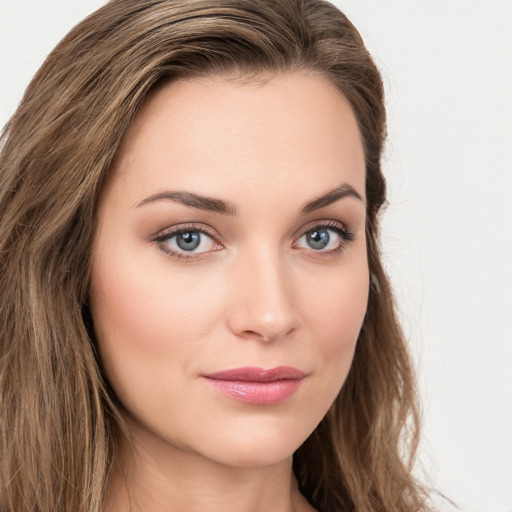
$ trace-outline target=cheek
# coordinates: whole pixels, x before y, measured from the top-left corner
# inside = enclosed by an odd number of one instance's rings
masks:
[[[132,344],[142,344],[145,351],[155,351],[164,350],[174,338],[184,340],[196,338],[207,332],[216,308],[216,302],[212,296],[205,293],[206,280],[196,277],[192,279],[184,272],[169,273],[168,263],[141,258],[132,263],[127,259],[121,260],[116,265],[106,259],[93,274],[91,294],[96,331],[106,331],[103,337],[114,342],[122,340],[124,346]]]
[[[326,280],[321,288],[307,298],[309,305],[304,311],[308,311],[305,323],[311,326],[311,340],[313,344],[313,352],[317,357],[317,368],[326,376],[322,380],[323,392],[327,400],[326,407],[330,405],[339,392],[349,372],[359,334],[363,323],[367,308],[369,285],[369,275],[365,259],[361,258],[361,264],[353,265],[350,272],[344,272],[339,278]]]
[[[369,288],[369,274],[365,259],[361,258],[360,263],[351,266],[347,271],[326,279],[305,298],[309,303],[308,307],[303,309],[308,313],[307,323],[314,326],[322,341],[323,348],[328,352],[340,349],[347,343],[354,344],[361,328],[366,313]]]
[[[165,279],[169,272],[162,272],[157,262],[140,260],[135,264],[127,259],[114,259],[105,257],[100,265],[93,269],[91,292],[91,308],[98,345],[105,372],[121,401],[129,394],[142,395],[144,389],[158,390],[179,385],[175,380],[178,371],[191,374],[196,370],[195,363],[201,342],[210,331],[218,316],[219,304],[215,297],[204,293],[205,281],[200,279],[190,280],[185,273],[177,273]],[[141,396],[141,404],[145,398]]]

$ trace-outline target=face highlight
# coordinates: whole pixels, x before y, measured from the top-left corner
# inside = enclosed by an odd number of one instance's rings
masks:
[[[93,256],[90,302],[101,357],[107,377],[124,407],[128,424],[139,444],[156,453],[185,453],[230,466],[262,466],[289,459],[325,415],[346,379],[366,309],[368,294],[368,269],[365,234],[365,160],[357,123],[348,102],[330,82],[317,75],[296,74],[279,76],[263,84],[239,84],[217,78],[175,81],[150,94],[125,139],[100,201],[97,236]]]

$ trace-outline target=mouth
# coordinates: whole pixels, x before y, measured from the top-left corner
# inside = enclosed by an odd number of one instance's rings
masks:
[[[271,369],[265,369],[253,367],[236,368],[204,375],[202,376],[208,384],[218,391],[236,400],[257,405],[271,405],[283,402],[297,391],[307,374],[295,368],[282,366]]]

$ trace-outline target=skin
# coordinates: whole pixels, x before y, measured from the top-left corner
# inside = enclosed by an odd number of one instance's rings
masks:
[[[120,455],[107,500],[107,511],[129,510],[150,512],[191,511],[300,511],[313,510],[299,492],[292,471],[292,455],[322,419],[337,396],[348,373],[367,305],[369,282],[365,234],[365,170],[364,153],[356,120],[346,99],[327,79],[315,74],[298,73],[273,77],[263,82],[243,83],[218,77],[176,81],[153,92],[142,107],[122,145],[99,204],[97,240],[94,246],[90,302],[101,356],[107,377],[121,402],[132,442],[121,441]],[[206,383],[203,374],[245,366],[272,368],[285,364],[306,373],[296,392],[278,404],[250,404],[227,396]],[[165,191],[184,191],[228,202],[236,214],[208,211],[170,199],[153,199]],[[201,245],[193,252],[181,250],[168,230],[185,225],[188,230],[208,229],[209,235],[201,235]],[[341,186],[350,186],[358,194],[346,195],[322,207],[303,213],[304,205]],[[328,222],[329,246],[312,248],[309,231]],[[344,241],[332,226],[352,234],[352,241]]]

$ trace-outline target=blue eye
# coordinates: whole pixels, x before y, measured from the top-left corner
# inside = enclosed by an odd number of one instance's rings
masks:
[[[214,240],[213,235],[207,232],[205,228],[180,226],[163,233],[154,239],[162,250],[168,254],[178,259],[183,258],[193,258],[220,249],[221,245]]]
[[[343,228],[337,224],[332,225],[319,225],[307,231],[299,238],[295,244],[296,247],[312,250],[316,252],[328,252],[340,250],[344,247],[346,243],[352,241],[354,237],[352,233]]]
[[[312,248],[316,250],[321,250],[328,246],[331,238],[330,234],[328,229],[315,229],[310,231],[305,234],[307,244]]]
[[[201,234],[197,232],[186,231],[186,232],[179,233],[175,235],[176,241],[177,246],[181,249],[185,251],[192,251],[199,247],[201,242]]]

